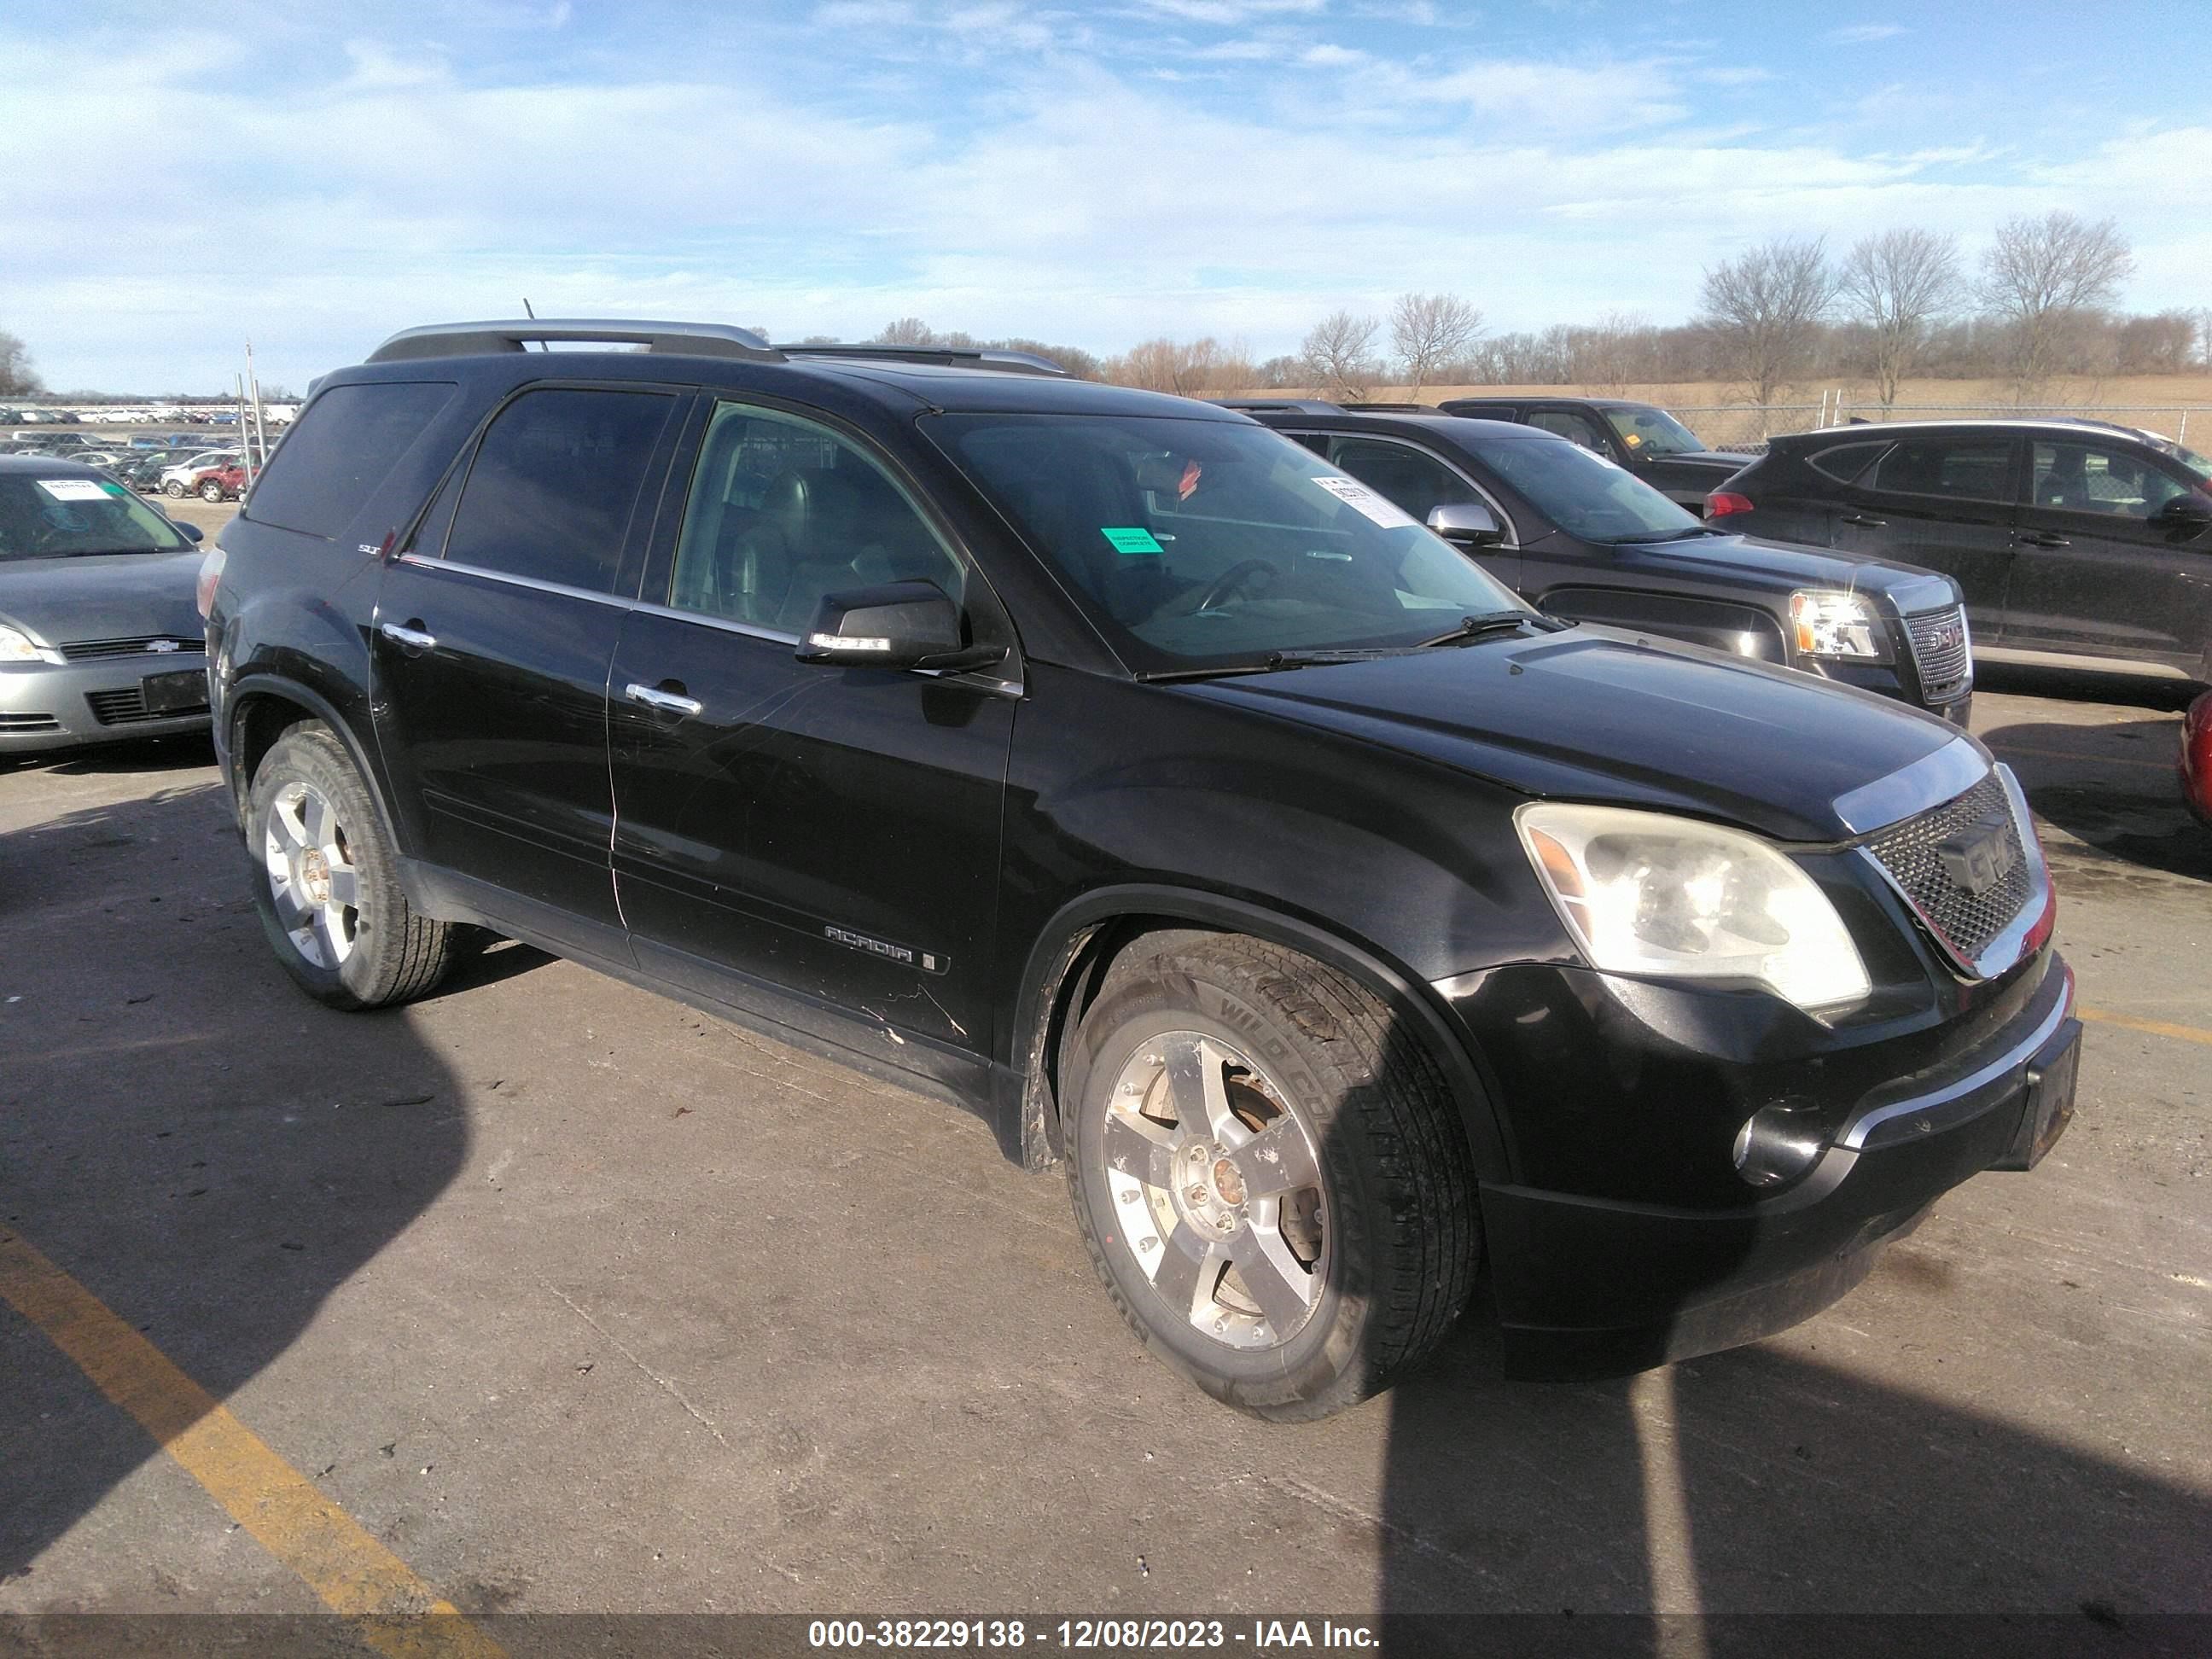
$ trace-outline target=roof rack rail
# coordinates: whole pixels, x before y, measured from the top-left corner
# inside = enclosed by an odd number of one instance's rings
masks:
[[[772,348],[789,357],[838,357],[994,369],[1006,372],[1066,376],[1066,371],[1060,364],[1037,354],[1004,349],[858,343],[783,343]]]
[[[528,319],[443,324],[403,330],[383,341],[364,361],[371,364],[414,359],[523,352],[531,342],[586,342],[642,345],[650,352],[783,362],[782,354],[752,331],[725,325],[635,319]]]
[[[1315,414],[1334,414],[1349,406],[1325,399],[1241,397],[1217,397],[1203,399],[1221,407],[1246,411],[1281,411]]]
[[[1363,400],[1346,402],[1340,405],[1345,410],[1356,411],[1436,414],[1440,412],[1437,405],[1425,404],[1417,400],[1401,401]]]

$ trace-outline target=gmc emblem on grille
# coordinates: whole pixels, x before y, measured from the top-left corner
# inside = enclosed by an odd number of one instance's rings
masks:
[[[1959,628],[1955,623],[1942,625],[1933,631],[1929,641],[1929,650],[1947,651],[1957,648],[1961,642]]]
[[[2009,814],[1993,812],[1954,833],[1934,849],[1954,885],[1978,898],[2001,883],[2012,872],[2019,856],[2011,839]]]

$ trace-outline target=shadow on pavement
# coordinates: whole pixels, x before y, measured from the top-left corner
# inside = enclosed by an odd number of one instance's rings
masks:
[[[2062,847],[2052,850],[2067,860],[2061,894],[2099,879],[2099,867],[2118,862],[2203,880],[2212,880],[2212,832],[2192,818],[2184,801],[2177,773],[2179,722],[2169,718],[2154,718],[2086,727],[2064,722],[2019,721],[1983,733],[1987,745],[2020,775],[2036,815],[2094,851],[2088,855]]]
[[[2192,681],[1976,661],[1975,691],[2142,708],[2179,713],[2204,688]]]
[[[0,1231],[22,1238],[92,1291],[218,1400],[226,1400],[286,1351],[331,1294],[438,1198],[462,1165],[468,1139],[459,1084],[400,1014],[339,1015],[300,996],[273,958],[247,896],[247,872],[221,784],[197,769],[150,795],[83,808],[0,835]],[[0,1446],[5,1446],[0,1522],[0,1592],[16,1611],[61,1610],[40,1595],[37,1558],[158,1452],[149,1437],[25,1319],[0,1302]],[[115,1550],[103,1595],[125,1606],[160,1605],[165,1589],[151,1565]],[[96,753],[58,763],[94,771],[206,765],[205,744],[185,754]]]

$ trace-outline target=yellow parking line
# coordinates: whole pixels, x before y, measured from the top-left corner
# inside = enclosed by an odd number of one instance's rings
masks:
[[[2212,1046],[2212,1030],[2183,1024],[2147,1019],[2103,1010],[2082,1007],[2075,1010],[2080,1018],[2186,1042]]]
[[[362,1639],[394,1659],[495,1659],[503,1650],[118,1316],[19,1236],[0,1232],[0,1298],[15,1309],[78,1366],[107,1399],[129,1414],[251,1534],[305,1582],[330,1608],[354,1621]]]

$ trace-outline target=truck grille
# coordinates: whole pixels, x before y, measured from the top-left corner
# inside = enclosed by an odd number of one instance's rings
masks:
[[[1972,678],[1971,641],[1963,605],[1908,616],[1904,618],[1924,698],[1930,702],[1945,702],[1969,684]]]
[[[65,642],[58,647],[61,655],[69,662],[151,653],[157,641],[167,641],[179,647],[173,654],[202,653],[205,648],[204,640],[183,635],[166,635],[151,636]]]
[[[149,713],[145,705],[143,691],[136,687],[118,690],[87,693],[87,701],[96,720],[104,726],[158,720],[173,720],[209,713],[209,706],[204,703],[192,707]]]
[[[2020,914],[2031,896],[2034,868],[2023,841],[2023,830],[2003,784],[1993,771],[1965,794],[1874,836],[1866,846],[1956,962],[1967,969]],[[1978,893],[1968,883],[1975,873],[1964,868],[1975,843],[1995,854],[2003,871]]]

